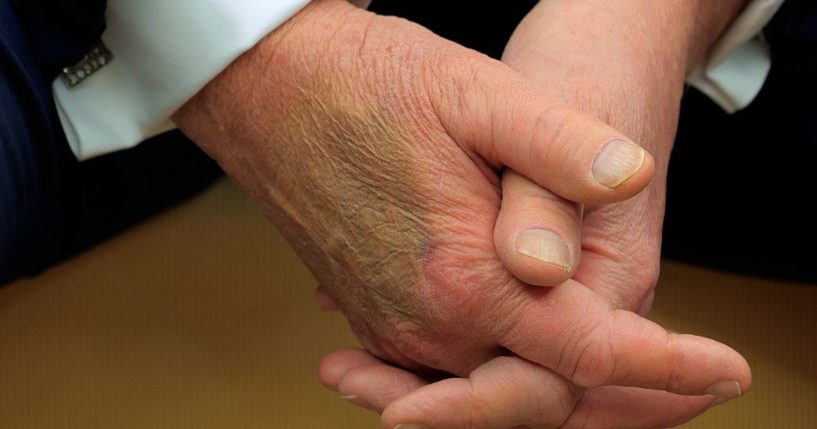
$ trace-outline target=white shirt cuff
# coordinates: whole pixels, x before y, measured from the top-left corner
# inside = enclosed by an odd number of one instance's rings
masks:
[[[704,93],[729,113],[733,113],[749,105],[762,89],[771,66],[771,61],[768,46],[759,35],[761,31],[783,4],[784,0],[752,0],[743,12],[712,48],[707,56],[689,77],[686,82]]]
[[[310,0],[109,0],[107,10],[107,28],[101,39],[113,55],[112,60],[71,89],[60,77],[52,85],[58,113],[70,146],[79,159],[85,159],[134,146],[147,138],[174,127],[168,119],[173,113],[239,56],[251,48],[270,32],[299,11]]]

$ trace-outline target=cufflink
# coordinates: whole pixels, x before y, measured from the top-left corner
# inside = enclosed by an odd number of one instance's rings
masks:
[[[74,88],[86,79],[109,63],[113,60],[113,55],[107,48],[102,41],[95,45],[85,57],[73,66],[64,68],[61,73],[61,77],[64,83],[70,88]]]

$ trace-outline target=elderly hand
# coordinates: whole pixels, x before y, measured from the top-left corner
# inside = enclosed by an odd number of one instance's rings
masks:
[[[616,307],[645,314],[650,306],[659,263],[666,171],[675,130],[685,73],[698,62],[707,40],[711,41],[740,7],[739,1],[721,8],[722,19],[694,33],[673,32],[669,26],[659,26],[661,34],[650,34],[649,23],[663,22],[684,23],[693,9],[658,3],[616,5],[551,1],[542,3],[523,21],[508,46],[503,61],[545,90],[567,103],[603,119],[641,141],[657,158],[657,175],[647,191],[628,201],[584,210],[584,224],[580,235],[582,260],[573,277]],[[661,391],[615,387],[582,390],[548,369],[515,357],[500,357],[475,370],[468,379],[452,379],[422,387],[429,382],[410,373],[383,364],[362,351],[346,350],[330,355],[322,364],[322,381],[363,406],[384,412],[384,423],[389,428],[398,423],[423,423],[436,428],[506,428],[518,425],[533,427],[670,427],[689,419],[725,398],[675,395]],[[532,225],[548,226],[554,210],[569,213],[582,220],[582,208],[542,188],[517,173],[507,170],[503,182],[504,197],[495,235],[498,253],[513,273],[533,284],[549,274],[532,260],[514,252],[514,236]],[[730,397],[722,388],[738,393],[748,388],[722,383],[708,392]]]
[[[373,15],[339,0],[317,0],[237,61],[174,116],[177,125],[223,166],[278,226],[346,316],[364,346],[379,358],[417,370],[434,369],[464,376],[492,358],[511,352],[544,366],[582,387],[612,384],[671,390],[683,394],[700,394],[721,381],[748,387],[748,368],[738,353],[708,339],[672,334],[630,312],[617,309],[587,287],[572,280],[553,288],[532,287],[513,276],[497,255],[493,237],[500,206],[500,169],[507,166],[560,197],[581,203],[602,204],[631,198],[647,184],[653,172],[653,159],[618,132],[599,121],[573,111],[528,84],[506,66],[444,40],[407,21]],[[542,247],[571,241],[551,231],[540,235]],[[560,275],[576,261],[559,257],[547,268]],[[557,255],[578,253],[570,249]]]

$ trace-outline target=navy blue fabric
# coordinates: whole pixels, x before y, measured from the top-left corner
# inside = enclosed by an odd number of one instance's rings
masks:
[[[198,191],[219,176],[219,168],[179,133],[169,133],[133,149],[81,163],[76,161],[70,151],[57,118],[49,86],[61,68],[76,62],[97,42],[104,27],[104,0],[71,1],[61,0],[22,1],[18,0],[0,0],[0,285],[21,275],[34,274],[113,235],[130,225]]]
[[[399,16],[422,25],[443,37],[479,51],[494,58],[500,58],[506,44],[514,30],[521,20],[539,0],[509,0],[498,2],[492,7],[487,3],[451,0],[446,1],[428,0],[373,0],[370,9],[378,14]]]
[[[0,1],[0,282],[10,279],[18,271],[14,266],[28,265],[20,261],[33,253],[32,247],[45,243],[48,236],[63,228],[62,219],[55,215],[59,210],[57,179],[60,175],[59,150],[54,130],[53,115],[49,114],[50,95],[35,62],[19,21],[7,1]],[[44,249],[41,254],[50,253],[48,249]]]
[[[32,58],[43,72],[47,81],[52,80],[63,66],[77,62],[90,48],[97,43],[105,27],[104,16],[107,0],[9,0],[26,36],[27,48]]]
[[[772,69],[763,90],[749,108],[729,116],[701,93],[691,90],[684,99],[679,131],[670,169],[667,212],[664,236],[664,252],[668,257],[741,273],[817,283],[817,267],[815,263],[817,236],[817,176],[814,172],[817,153],[817,3],[812,0],[788,0],[764,32],[771,45]]]

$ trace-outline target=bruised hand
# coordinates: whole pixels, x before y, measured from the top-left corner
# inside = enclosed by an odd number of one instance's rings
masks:
[[[419,371],[431,369],[464,376],[491,359],[511,352],[548,369],[583,388],[611,384],[663,389],[697,395],[722,379],[748,386],[748,370],[742,358],[728,347],[699,337],[670,334],[657,325],[613,305],[585,285],[572,280],[548,289],[518,280],[498,256],[494,233],[501,202],[501,169],[512,169],[539,187],[572,202],[598,205],[627,200],[647,186],[655,168],[652,158],[629,138],[598,120],[575,111],[502,64],[440,38],[404,20],[373,15],[338,0],[317,0],[229,67],[174,116],[174,121],[239,183],[276,224],[347,318],[363,345],[380,359]],[[553,260],[549,268],[555,276],[575,269],[579,251],[568,233],[554,227],[539,236],[546,247],[565,243],[568,265]]]

